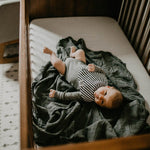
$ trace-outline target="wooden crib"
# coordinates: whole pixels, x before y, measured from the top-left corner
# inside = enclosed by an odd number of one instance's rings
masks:
[[[145,149],[150,148],[149,138],[150,140],[150,134],[115,139],[109,140],[103,140],[87,143],[72,144],[68,144],[60,146],[44,147],[37,147],[34,142],[33,138],[32,123],[32,117],[31,82],[31,74],[29,40],[29,28],[30,22],[34,19],[40,18],[55,17],[61,17],[84,16],[104,16],[111,17],[118,21],[126,35],[138,54],[148,72],[149,70],[149,62],[150,58],[148,32],[149,28],[148,23],[149,1],[144,1],[134,0],[130,2],[122,0],[115,0],[111,1],[107,0],[68,0],[58,0],[60,1],[52,0],[21,0],[20,5],[20,34],[19,68],[20,93],[20,97],[21,129],[21,150],[37,149],[44,150],[52,149],[63,149],[67,150],[80,149],[92,149],[90,150],[97,149]],[[144,23],[140,27],[138,21]],[[137,10],[133,10],[134,6],[135,6]],[[139,13],[135,12],[140,9]],[[134,20],[137,16],[138,20]],[[140,43],[141,39],[143,41]],[[143,13],[144,19],[142,16]],[[140,32],[137,31],[140,29]],[[134,22],[137,21],[137,23]]]

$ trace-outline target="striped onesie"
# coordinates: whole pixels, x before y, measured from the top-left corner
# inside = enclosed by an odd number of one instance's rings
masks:
[[[87,68],[87,65],[81,61],[77,59],[71,58],[67,58],[65,62],[66,66],[65,78],[71,85],[77,89],[77,91],[75,92],[64,92],[56,91],[55,93],[55,97],[62,100],[79,100],[83,99],[85,101],[89,102],[94,101],[94,93],[99,87],[108,85],[108,81],[103,71],[99,67],[95,66],[95,71],[93,72],[89,72]]]

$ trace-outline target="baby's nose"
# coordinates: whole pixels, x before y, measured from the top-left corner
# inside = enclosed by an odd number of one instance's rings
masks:
[[[100,94],[99,97],[99,99],[102,99],[103,97],[104,96]]]
[[[98,99],[102,99],[104,97],[100,94],[98,94],[94,93],[95,97]]]

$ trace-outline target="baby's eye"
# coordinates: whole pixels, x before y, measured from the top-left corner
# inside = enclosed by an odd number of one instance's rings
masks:
[[[101,103],[102,104],[105,102],[102,100]]]
[[[104,96],[107,95],[107,90],[104,94]]]

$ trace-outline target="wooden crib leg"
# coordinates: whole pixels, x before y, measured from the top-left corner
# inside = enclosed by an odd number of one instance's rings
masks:
[[[18,39],[16,40],[15,40],[3,43],[0,44],[0,64],[8,63],[17,62],[18,62],[18,56],[10,57],[11,58],[5,57],[4,56],[5,47],[8,45],[14,44],[17,43],[15,44],[19,43],[19,39]]]

